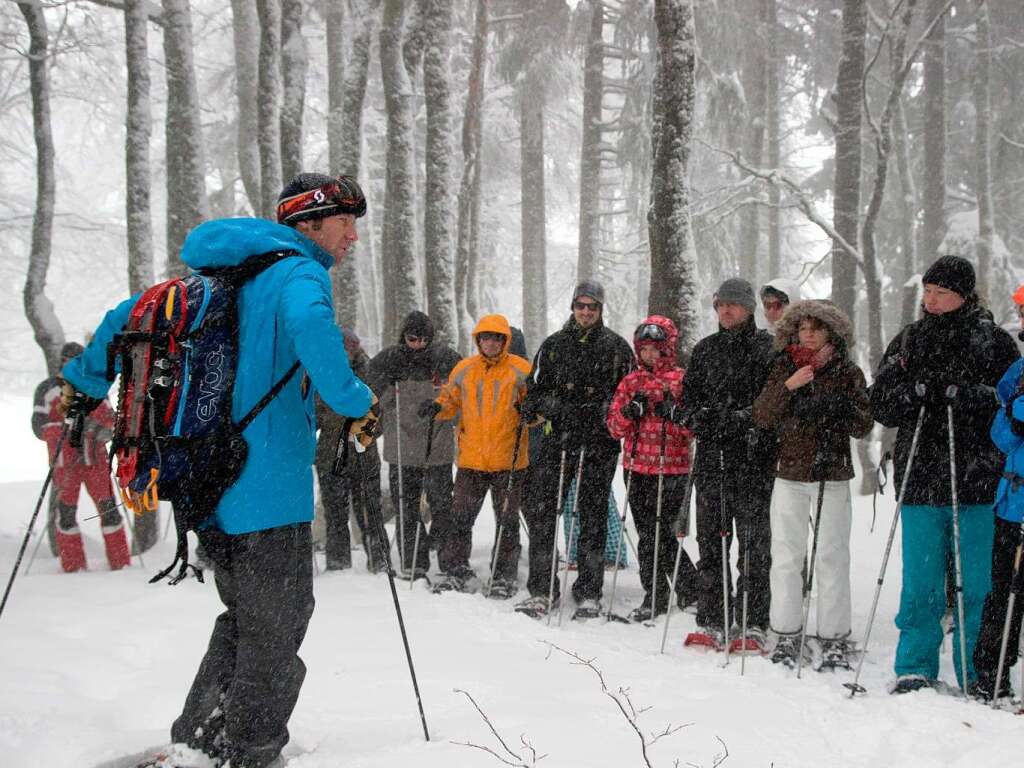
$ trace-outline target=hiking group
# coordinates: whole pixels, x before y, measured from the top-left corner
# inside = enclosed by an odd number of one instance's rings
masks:
[[[767,656],[793,667],[809,662],[813,637],[820,668],[851,668],[851,438],[864,438],[876,421],[896,429],[895,462],[903,526],[903,578],[893,692],[902,693],[937,683],[948,554],[955,562],[954,660],[959,681],[980,697],[1009,691],[1009,669],[1016,659],[1021,615],[1004,616],[1019,586],[1024,428],[1022,365],[1014,342],[978,301],[971,264],[953,255],[940,258],[924,273],[923,315],[892,340],[870,389],[853,355],[853,327],[842,311],[828,300],[801,300],[796,284],[775,279],[759,291],[769,330],[756,328],[757,294],[745,279],[727,278],[713,295],[719,330],[697,343],[685,371],[677,359],[678,329],[670,318],[651,314],[636,327],[631,344],[603,324],[604,287],[588,278],[574,288],[569,319],[527,361],[522,336],[501,314],[480,317],[472,335],[476,354],[464,359],[438,339],[429,316],[411,311],[396,342],[369,360],[355,335],[336,326],[328,270],[346,256],[367,203],[354,179],[302,173],[280,192],[276,223],[255,218],[207,221],[188,234],[181,258],[197,274],[235,280],[237,349],[222,423],[234,447],[220,481],[185,472],[186,481],[168,482],[178,526],[197,531],[224,606],[180,715],[171,728],[172,748],[142,765],[173,766],[202,754],[227,768],[260,768],[281,763],[288,722],[306,671],[297,653],[313,610],[311,540],[316,464],[326,524],[326,567],[352,567],[350,519],[363,541],[370,570],[391,570],[390,551],[379,516],[380,461],[373,440],[382,428],[401,576],[428,580],[434,593],[483,590],[489,598],[509,599],[518,593],[521,547],[528,546],[526,594],[515,610],[538,619],[573,602],[573,619],[613,618],[614,587],[622,548],[609,498],[621,450],[644,597],[629,619],[648,624],[673,608],[696,605],[696,627],[685,643]],[[78,349],[36,402],[41,434],[52,444],[63,417],[88,418],[94,445],[110,438],[108,344],[118,344],[140,298],[136,295],[109,311],[84,351]],[[56,481],[58,550],[65,571],[85,567],[73,512],[79,475],[66,472]],[[126,564],[128,551],[108,476],[97,499],[111,568]],[[497,528],[484,575],[471,567],[472,529],[489,490]],[[558,525],[565,510],[566,554],[575,551],[575,580],[559,575]],[[689,530],[690,491],[696,494],[697,565],[681,545]],[[815,576],[817,628],[806,626]],[[606,567],[614,568],[611,599],[604,595]],[[729,548],[736,537],[738,571],[734,582]],[[351,438],[358,446],[338,457],[338,446]],[[432,551],[440,574],[429,580]],[[121,451],[142,444],[121,438]]]

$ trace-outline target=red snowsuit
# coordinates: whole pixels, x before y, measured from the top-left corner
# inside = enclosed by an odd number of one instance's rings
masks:
[[[66,439],[54,466],[53,486],[57,499],[57,546],[62,569],[69,572],[86,568],[85,554],[76,519],[77,506],[81,485],[84,484],[99,513],[108,562],[113,571],[129,564],[130,556],[120,513],[117,509],[109,473],[105,444],[110,438],[114,423],[114,413],[105,400],[86,418],[81,449],[74,447]],[[36,388],[32,421],[34,434],[48,444],[49,462],[53,463],[63,424],[63,418],[59,412],[61,380],[55,377],[44,381]]]

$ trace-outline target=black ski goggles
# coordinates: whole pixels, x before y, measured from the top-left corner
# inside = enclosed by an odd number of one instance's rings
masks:
[[[668,339],[668,332],[660,325],[653,323],[641,324],[636,330],[634,337],[636,341],[651,341],[660,342]]]

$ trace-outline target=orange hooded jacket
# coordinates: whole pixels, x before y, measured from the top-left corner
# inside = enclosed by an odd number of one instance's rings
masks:
[[[474,343],[478,334],[485,332],[501,333],[505,338],[501,353],[495,358],[487,358],[480,353],[459,362],[452,371],[436,402],[442,407],[436,418],[442,420],[459,417],[456,432],[458,450],[457,467],[485,472],[508,471],[511,466],[519,414],[515,406],[525,397],[526,381],[531,369],[530,363],[521,357],[508,352],[511,330],[507,318],[497,314],[482,317],[473,330]],[[522,429],[515,469],[524,469],[528,464],[528,430]]]

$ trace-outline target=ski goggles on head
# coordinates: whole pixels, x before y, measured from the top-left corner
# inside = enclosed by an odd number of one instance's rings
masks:
[[[305,191],[279,201],[276,212],[278,224],[294,224],[304,220],[315,219],[342,214],[351,214],[358,218],[366,213],[366,200],[361,189],[356,181],[350,177],[342,176],[337,179],[313,189]]]
[[[649,341],[660,342],[668,339],[668,332],[660,325],[653,323],[641,324],[636,330],[634,335],[635,341]]]

